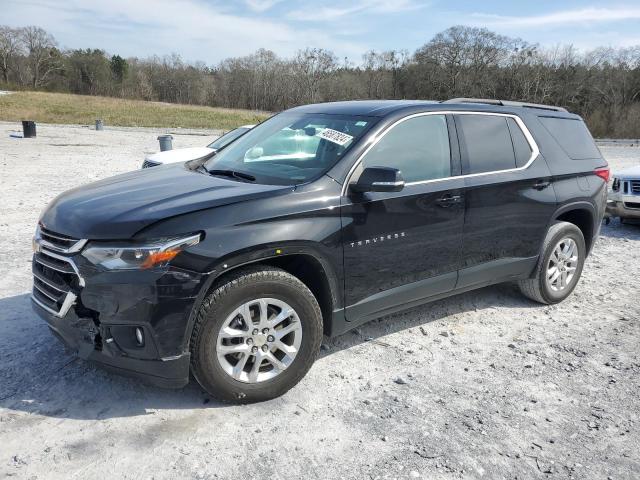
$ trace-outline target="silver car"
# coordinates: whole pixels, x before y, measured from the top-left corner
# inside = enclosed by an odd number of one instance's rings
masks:
[[[626,219],[640,219],[640,166],[635,166],[616,173],[615,172],[610,192],[609,190],[606,212],[609,217],[619,217],[622,223]]]

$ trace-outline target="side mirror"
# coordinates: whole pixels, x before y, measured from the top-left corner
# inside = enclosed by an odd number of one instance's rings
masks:
[[[405,183],[400,170],[388,167],[369,167],[364,169],[356,183],[352,183],[349,187],[352,192],[360,193],[371,192],[400,192],[404,187]]]

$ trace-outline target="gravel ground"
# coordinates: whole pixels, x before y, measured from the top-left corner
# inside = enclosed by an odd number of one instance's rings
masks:
[[[604,227],[575,294],[559,306],[543,307],[524,299],[512,285],[500,285],[446,299],[371,323],[324,344],[321,357],[302,382],[282,398],[251,406],[226,406],[209,399],[196,384],[176,391],[158,389],[96,369],[66,352],[31,310],[28,297],[30,287],[30,239],[40,210],[60,191],[139,166],[145,154],[156,150],[158,130],[119,129],[96,132],[87,128],[38,125],[38,139],[9,138],[16,124],[0,123],[0,171],[3,197],[0,210],[0,342],[0,478],[196,478],[285,478],[289,479],[388,478],[556,478],[631,479],[640,478],[640,363],[638,337],[640,333],[640,226],[613,223]],[[633,147],[607,147],[602,150],[614,169],[640,163],[640,149]],[[175,135],[174,147],[205,145],[209,139],[195,135]]]

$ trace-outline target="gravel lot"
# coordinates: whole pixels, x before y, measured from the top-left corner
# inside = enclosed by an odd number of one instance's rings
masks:
[[[0,478],[199,478],[285,478],[289,479],[388,478],[552,478],[635,479],[640,477],[640,305],[640,226],[614,223],[604,227],[575,294],[559,306],[543,307],[524,299],[512,285],[500,285],[443,300],[377,321],[333,340],[326,340],[320,358],[301,384],[280,399],[249,406],[226,406],[215,403],[194,383],[179,391],[161,390],[98,370],[67,353],[30,309],[30,241],[40,210],[58,193],[83,183],[139,167],[145,153],[156,151],[158,130],[122,129],[97,132],[83,127],[38,125],[37,139],[15,139],[8,136],[18,126],[0,122],[0,165],[2,201],[0,205],[0,443]],[[640,163],[639,147],[604,147],[603,152],[614,169]],[[195,135],[175,135],[174,147],[205,145],[208,138]]]

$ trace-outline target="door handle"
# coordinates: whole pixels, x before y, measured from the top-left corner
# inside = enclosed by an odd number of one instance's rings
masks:
[[[533,186],[534,189],[538,190],[542,190],[550,186],[551,182],[547,180],[538,180]]]
[[[436,200],[436,204],[441,207],[443,208],[447,208],[455,204],[460,202],[462,196],[458,195],[445,194],[445,195],[440,198]]]

